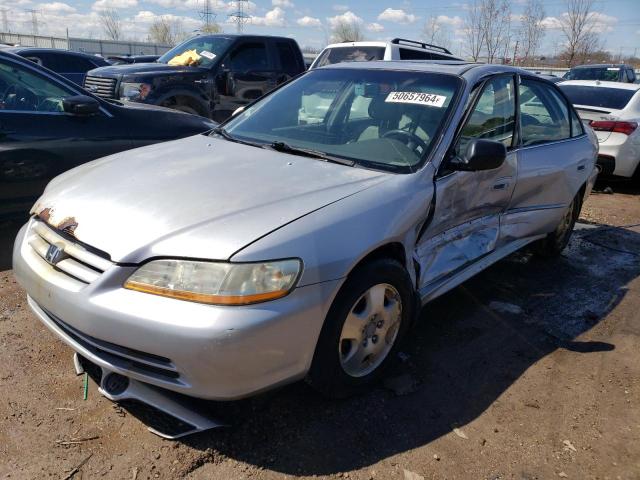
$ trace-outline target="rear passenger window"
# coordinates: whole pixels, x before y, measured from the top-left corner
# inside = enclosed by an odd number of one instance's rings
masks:
[[[61,73],[84,73],[92,69],[96,66],[88,60],[79,56],[68,55],[64,54],[55,54],[51,53],[44,60],[44,65],[54,71]]]
[[[570,137],[570,125],[568,108],[565,102],[553,88],[545,84],[524,78],[520,85],[520,114],[522,144],[526,146],[562,140]]]
[[[399,50],[401,60],[427,60],[431,59],[431,55],[429,52],[417,50],[408,49],[404,48],[400,48]]]
[[[456,147],[456,152],[459,156],[464,153],[468,141],[474,138],[479,138],[502,142],[508,148],[513,146],[515,127],[515,113],[516,109],[514,80],[511,76],[500,76],[489,81],[485,86],[466,124],[461,132],[461,136]]]
[[[298,66],[297,57],[294,51],[290,42],[277,42],[276,45],[282,68],[284,72],[290,75],[295,75],[300,70]]]
[[[571,110],[570,114],[571,116],[571,136],[576,137],[584,134],[584,130],[582,122],[574,110]]]

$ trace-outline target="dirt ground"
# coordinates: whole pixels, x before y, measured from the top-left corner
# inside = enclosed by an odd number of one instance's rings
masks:
[[[179,441],[167,441],[151,434],[137,417],[100,396],[92,383],[86,401],[82,397],[82,378],[74,375],[71,350],[59,341],[27,310],[25,295],[10,273],[8,257],[14,226],[5,224],[0,242],[0,324],[0,478],[219,479],[343,478],[358,479],[640,479],[640,192],[622,188],[612,195],[593,193],[583,208],[582,221],[566,252],[557,260],[543,261],[521,252],[503,261],[428,306],[389,373],[401,389],[378,388],[361,397],[337,402],[322,398],[302,382],[225,409],[232,427],[198,434]],[[211,403],[212,412],[221,406]]]

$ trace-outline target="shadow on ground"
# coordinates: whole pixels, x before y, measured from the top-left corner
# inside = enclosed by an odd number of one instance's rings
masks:
[[[261,467],[289,474],[324,475],[365,467],[392,455],[422,446],[479,416],[534,363],[560,347],[585,354],[613,350],[616,346],[606,343],[581,341],[576,338],[602,320],[624,297],[627,283],[640,275],[640,233],[604,226],[582,225],[560,259],[542,261],[522,252],[509,257],[423,309],[420,321],[404,345],[402,358],[395,359],[389,375],[409,374],[417,389],[411,394],[399,396],[381,387],[361,397],[340,401],[325,400],[302,382],[233,406],[229,420],[235,424],[231,429],[210,431],[186,438],[182,442],[203,452],[201,463],[212,462],[219,453]],[[487,306],[497,301],[516,305],[523,310],[520,314],[501,313]],[[210,404],[214,411],[220,406]]]

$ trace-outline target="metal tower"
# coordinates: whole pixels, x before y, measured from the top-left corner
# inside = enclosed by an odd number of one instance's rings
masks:
[[[250,15],[245,12],[245,3],[249,0],[235,0],[236,10],[228,16],[232,22],[236,23],[237,32],[242,33],[245,24],[247,24],[250,20]]]

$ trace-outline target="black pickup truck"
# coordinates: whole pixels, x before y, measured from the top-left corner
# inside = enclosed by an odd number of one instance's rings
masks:
[[[303,56],[296,42],[290,38],[266,36],[219,34],[196,36],[175,47],[160,57],[156,62],[108,66],[88,71],[84,85],[85,89],[104,98],[133,101],[163,106],[211,118],[216,121],[223,121],[238,108],[247,104],[305,70]]]

